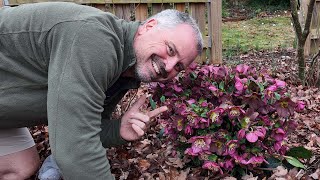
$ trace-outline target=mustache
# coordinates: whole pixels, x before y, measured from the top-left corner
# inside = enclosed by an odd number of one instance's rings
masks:
[[[160,72],[160,73],[163,78],[167,78],[168,77],[168,73],[165,69],[165,65],[161,59],[160,57],[155,54],[152,54],[151,57],[152,61],[153,61],[158,65]]]

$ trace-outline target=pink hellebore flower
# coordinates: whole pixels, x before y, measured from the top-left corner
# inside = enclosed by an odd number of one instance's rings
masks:
[[[250,133],[246,134],[246,138],[249,142],[254,143],[258,140],[259,136],[262,140],[265,137],[266,133],[266,129],[263,127],[257,127],[255,128],[257,129],[252,132],[248,132]]]
[[[187,103],[190,105],[195,103],[197,101],[194,99],[189,99],[188,101],[187,99]]]
[[[275,151],[277,152],[281,149],[282,143],[281,145],[281,141],[279,141],[275,143],[273,147],[274,147]]]
[[[178,131],[182,131],[184,126],[184,121],[182,117],[180,116],[178,116],[175,121],[176,123],[176,127]]]
[[[267,90],[272,91],[270,92],[275,92],[277,90],[277,86],[276,85],[272,85],[268,87]]]
[[[212,85],[208,87],[209,90],[213,92],[217,91],[219,89],[213,85]]]
[[[192,143],[192,147],[191,148],[193,153],[196,154],[197,154],[208,151],[210,148],[211,141],[211,137],[205,136],[193,136],[195,137],[191,137],[188,141],[190,143]]]
[[[198,153],[195,153],[192,148],[187,148],[184,153],[191,156],[198,156]]]
[[[237,138],[240,140],[244,138],[246,135],[246,133],[244,129],[240,129],[242,130],[239,130],[237,134]]]
[[[256,165],[260,164],[264,162],[266,162],[266,160],[261,156],[255,156],[251,157],[248,161],[243,160],[242,163],[243,164],[248,165],[246,164],[251,164]]]
[[[183,89],[175,84],[174,85],[174,90],[177,92],[182,92],[183,90]]]
[[[219,172],[221,174],[223,174],[223,172],[220,166],[215,162],[209,161],[205,161],[203,164],[202,168],[212,170],[210,171]]]
[[[243,114],[245,114],[245,111],[239,106],[236,106],[229,108],[229,114],[228,112],[229,118],[234,119],[232,118],[236,118]]]
[[[258,136],[253,132],[249,132],[251,133],[246,134],[246,138],[249,142],[253,143],[257,141],[258,140]]]
[[[236,153],[236,151],[239,146],[238,140],[230,140],[230,141],[226,143],[226,147],[227,147],[226,151],[226,155],[231,155],[231,156]]]
[[[275,84],[277,87],[284,88],[286,85],[287,84],[283,81],[276,79],[275,80]]]
[[[305,107],[305,103],[302,101],[298,101],[296,106],[295,109],[298,113],[299,112],[303,111]]]
[[[186,135],[190,135],[193,134],[193,128],[189,125],[186,126],[184,131]]]
[[[244,84],[242,83],[240,78],[236,77],[235,76],[236,81],[235,86],[236,89],[241,92],[244,88]]]
[[[205,101],[204,101],[199,105],[202,107],[207,107],[208,105],[209,104]]]
[[[239,73],[246,75],[248,71],[249,67],[249,66],[244,64],[240,64],[236,66],[236,71]]]
[[[266,128],[265,128],[261,126],[260,126],[256,128],[255,133],[256,135],[262,139],[264,139],[264,138],[266,134],[266,130],[267,132]]]
[[[221,124],[222,122],[222,118],[221,120],[220,114],[223,113],[224,109],[223,111],[223,108],[219,108],[219,107],[215,109],[210,111],[207,113],[207,117],[210,119],[210,123],[217,124]]]

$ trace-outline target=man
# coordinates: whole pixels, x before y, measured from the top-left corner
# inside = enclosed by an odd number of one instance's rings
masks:
[[[69,3],[48,3],[28,4],[10,8],[4,8],[0,10],[0,161],[0,179],[24,179],[35,173],[39,165],[39,158],[31,136],[25,127],[48,123],[51,149],[54,157],[62,173],[63,178],[81,180],[113,179],[105,152],[105,147],[115,146],[138,139],[144,135],[149,120],[168,109],[164,106],[149,112],[142,112],[140,108],[145,100],[145,96],[138,100],[123,116],[120,120],[111,120],[110,116],[115,106],[128,90],[132,88],[139,88],[139,82],[166,81],[176,76],[178,72],[186,68],[202,50],[202,41],[201,34],[194,20],[186,14],[173,10],[164,11],[148,19],[144,23],[134,22],[126,22],[109,13],[103,12],[95,8]]]

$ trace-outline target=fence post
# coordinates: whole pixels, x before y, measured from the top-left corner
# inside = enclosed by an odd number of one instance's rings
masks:
[[[210,27],[210,37],[211,50],[210,64],[222,64],[222,0],[211,0],[210,7],[210,22],[211,20]]]

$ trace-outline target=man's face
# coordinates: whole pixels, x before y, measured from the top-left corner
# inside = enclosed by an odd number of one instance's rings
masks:
[[[182,70],[186,69],[190,64],[197,56],[196,43],[195,35],[191,26],[184,24],[179,25],[174,28],[168,29],[163,29],[157,28],[157,20],[150,20],[138,29],[134,42],[134,47],[137,59],[135,70],[136,77],[143,82],[163,82],[173,78]]]

